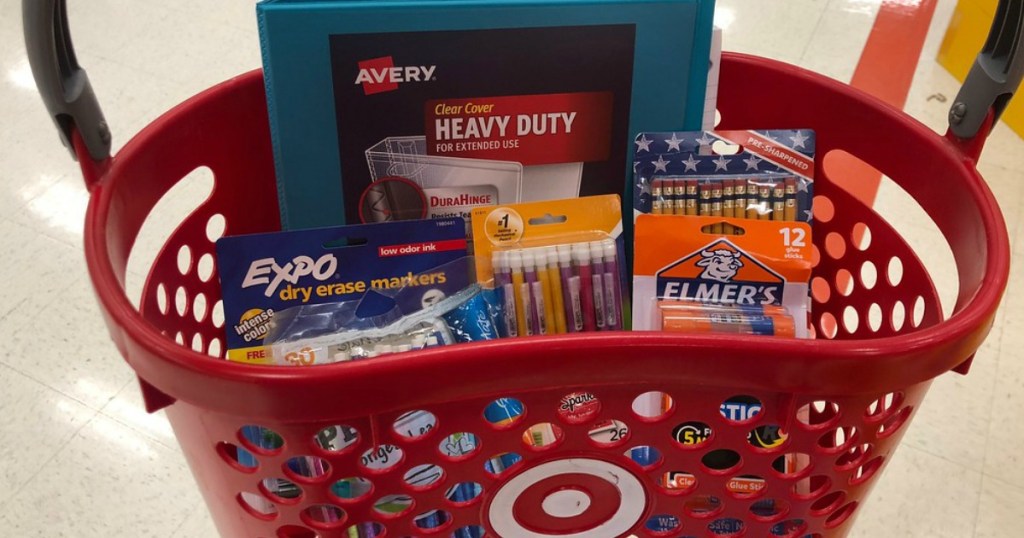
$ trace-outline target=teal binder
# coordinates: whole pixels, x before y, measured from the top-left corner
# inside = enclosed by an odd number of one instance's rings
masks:
[[[701,129],[712,28],[714,0],[347,0],[264,0],[257,7],[282,222],[287,229],[465,213],[462,202],[517,199],[615,193],[623,195],[625,208],[632,207],[629,180],[636,132]],[[454,131],[443,113],[449,101],[455,111],[480,103],[511,109],[509,131],[523,115],[533,118],[520,142],[511,142],[516,133],[484,136],[486,113],[457,118]],[[477,177],[479,185],[460,190],[457,177]],[[571,117],[590,131],[565,133]],[[379,155],[394,156],[388,167],[373,170]],[[433,171],[437,177],[398,181],[423,171]],[[452,213],[444,213],[434,199],[453,205]],[[492,146],[520,144],[519,149],[485,149]],[[435,144],[446,136],[463,144]],[[557,116],[554,103],[567,103]]]

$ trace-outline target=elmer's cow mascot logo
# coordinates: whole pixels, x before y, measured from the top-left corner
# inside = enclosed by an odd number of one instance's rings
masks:
[[[656,272],[658,298],[670,300],[688,300],[726,304],[763,305],[780,304],[785,281],[783,277],[743,251],[726,239],[719,239]]]

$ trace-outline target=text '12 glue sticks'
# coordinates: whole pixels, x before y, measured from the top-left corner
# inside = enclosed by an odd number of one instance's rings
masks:
[[[529,203],[476,209],[472,219],[478,281],[504,290],[504,317],[509,336],[526,336],[614,330],[622,330],[626,325],[623,307],[623,268],[621,250],[621,213],[618,196],[611,195],[550,202]]]

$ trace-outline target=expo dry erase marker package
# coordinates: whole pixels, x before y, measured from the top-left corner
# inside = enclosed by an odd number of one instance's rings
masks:
[[[660,330],[676,332],[733,334],[809,338],[808,321],[809,300],[808,291],[812,261],[812,248],[809,225],[801,222],[782,222],[713,217],[641,215],[637,218],[635,234],[633,328],[637,330]],[[724,224],[733,226],[735,231],[727,236],[715,231],[715,227]]]
[[[425,221],[407,221],[226,237],[217,241],[217,253],[224,303],[227,356],[229,360],[251,363],[271,363],[262,342],[276,313],[292,307],[359,300],[370,290],[406,290],[397,296],[399,312],[404,315],[419,310],[467,287],[471,282],[469,265],[450,263],[466,258],[464,221],[460,217]]]
[[[634,214],[682,215],[810,223],[813,195],[815,132],[805,129],[797,130],[667,132],[642,132],[635,139],[633,200]],[[732,225],[726,224],[715,227],[718,233],[733,234]]]
[[[642,129],[701,129],[712,40],[713,0],[559,0],[536,2],[520,0],[265,0],[257,4],[267,99],[282,222],[286,229],[466,214],[473,207],[609,194],[625,195],[621,178],[632,168],[632,137]]]
[[[617,195],[600,196],[475,209],[472,220],[478,282],[504,290],[504,320],[509,336],[546,335],[605,330],[621,330],[627,326],[627,309],[623,309],[624,272],[620,199]]]

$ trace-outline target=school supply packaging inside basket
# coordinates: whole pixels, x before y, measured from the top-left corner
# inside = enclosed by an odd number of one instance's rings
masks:
[[[224,304],[227,357],[232,361],[262,364],[273,363],[272,357],[264,345],[264,339],[276,314],[292,307],[318,305],[326,311],[344,309],[327,303],[339,303],[361,307],[360,318],[371,318],[381,326],[434,304],[465,289],[472,283],[471,268],[466,259],[466,244],[463,219],[451,218],[426,221],[409,221],[227,237],[216,242]],[[319,318],[335,323],[340,317],[333,315]],[[361,300],[372,291],[369,297],[383,301]]]
[[[631,137],[643,126],[666,129],[701,128],[711,43],[714,0],[554,0],[534,3],[521,0],[416,1],[382,0],[265,0],[257,5],[270,121],[283,224],[288,229],[338,224],[467,215],[475,207],[603,194],[624,194],[621,179],[630,169]]]
[[[615,195],[601,196],[475,209],[472,218],[475,256],[478,282],[504,290],[504,320],[509,336],[545,335],[604,330],[620,330],[627,326],[628,309],[623,309],[624,271],[620,198]]]

